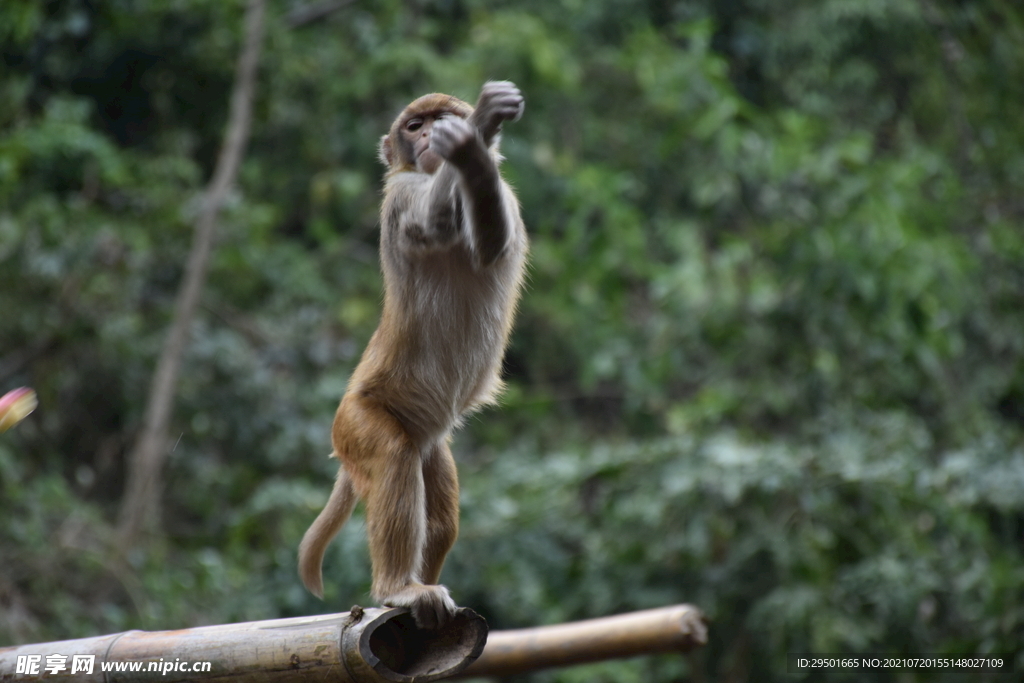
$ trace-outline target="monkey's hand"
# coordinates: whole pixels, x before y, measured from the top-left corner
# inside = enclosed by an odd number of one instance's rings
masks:
[[[447,588],[442,585],[427,585],[416,583],[411,583],[396,593],[380,598],[381,604],[393,607],[406,607],[410,609],[417,626],[422,629],[435,630],[443,626],[452,619],[458,607],[451,597]]]
[[[434,123],[430,138],[429,149],[461,170],[468,170],[476,163],[483,162],[488,156],[475,127],[464,119],[452,116],[447,116],[439,119]]]
[[[475,109],[469,120],[479,130],[485,145],[489,147],[494,137],[500,132],[502,123],[507,120],[516,121],[521,117],[524,110],[525,101],[519,89],[511,81],[491,81],[484,84]]]

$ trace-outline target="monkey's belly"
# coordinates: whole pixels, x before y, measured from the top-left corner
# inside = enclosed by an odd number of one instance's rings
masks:
[[[418,368],[424,371],[407,378],[406,390],[410,400],[405,402],[403,412],[417,416],[415,420],[427,431],[438,437],[445,435],[458,425],[464,414],[494,400],[501,383],[497,373],[501,357],[487,358],[470,358],[461,363],[457,359],[439,359],[434,363],[420,363]]]

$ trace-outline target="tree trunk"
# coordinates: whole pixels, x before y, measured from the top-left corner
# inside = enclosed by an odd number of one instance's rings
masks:
[[[154,522],[162,490],[161,473],[168,454],[168,426],[173,406],[179,369],[205,279],[217,216],[229,188],[235,180],[249,132],[253,94],[262,41],[265,0],[250,0],[245,17],[245,44],[237,65],[235,82],[230,105],[230,115],[225,137],[196,227],[184,278],[177,296],[172,325],[162,349],[149,391],[142,428],[128,457],[128,476],[119,517],[118,531],[121,548],[127,550],[136,544],[142,531]]]

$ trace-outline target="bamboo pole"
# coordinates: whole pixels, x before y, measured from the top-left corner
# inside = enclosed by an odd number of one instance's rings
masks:
[[[0,648],[0,681],[39,681],[129,683],[156,681],[171,683],[179,681],[221,681],[235,683],[296,683],[313,680],[347,683],[426,682],[441,679],[459,672],[480,655],[487,637],[486,620],[467,608],[459,609],[454,620],[438,632],[417,630],[407,609],[354,608],[348,613],[242,623],[157,632],[132,631],[84,639]],[[92,673],[72,672],[73,655],[95,656]],[[47,655],[64,655],[67,669],[57,674],[46,672]],[[103,664],[129,664],[141,661],[140,671],[103,671]],[[42,655],[35,673],[24,673],[28,656]],[[196,670],[193,665],[209,662],[208,671]]]
[[[406,610],[354,607],[349,613],[232,624],[162,632],[133,631],[86,639],[0,648],[0,682],[49,680],[118,683],[197,681],[288,683],[317,680],[351,683],[377,682],[424,683],[444,678],[501,677],[534,670],[663,652],[686,652],[706,644],[707,632],[702,613],[691,605],[679,605],[558,625],[487,633],[486,621],[467,607],[460,609],[454,621],[437,633],[417,630]],[[95,655],[93,674],[70,674],[72,655]],[[56,675],[44,671],[47,654],[66,655],[69,671]],[[18,672],[18,657],[41,654],[40,668],[34,673]],[[122,664],[140,662],[142,671],[102,671],[102,663]],[[210,661],[210,671],[194,671],[193,664]]]
[[[570,623],[516,630],[492,631],[482,655],[455,677],[502,677],[539,669],[665,652],[685,653],[707,643],[707,631],[703,614],[694,605],[678,605]]]

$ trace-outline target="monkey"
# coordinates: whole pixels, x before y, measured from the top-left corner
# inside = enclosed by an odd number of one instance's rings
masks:
[[[381,605],[409,608],[418,627],[437,630],[451,619],[457,607],[447,588],[438,583],[445,558],[457,539],[459,524],[459,489],[456,467],[450,448],[452,434],[468,414],[496,401],[503,387],[500,371],[524,279],[528,240],[516,195],[499,173],[501,124],[521,118],[525,99],[513,82],[493,81],[484,84],[475,107],[452,96],[435,93],[416,98],[399,115],[379,143],[379,159],[387,167],[380,218],[380,259],[385,287],[381,319],[350,378],[331,427],[332,455],[340,461],[337,478],[325,507],[304,535],[299,550],[299,575],[309,591],[323,598],[322,562],[326,547],[349,517],[358,499],[364,500],[372,573],[371,597]]]

